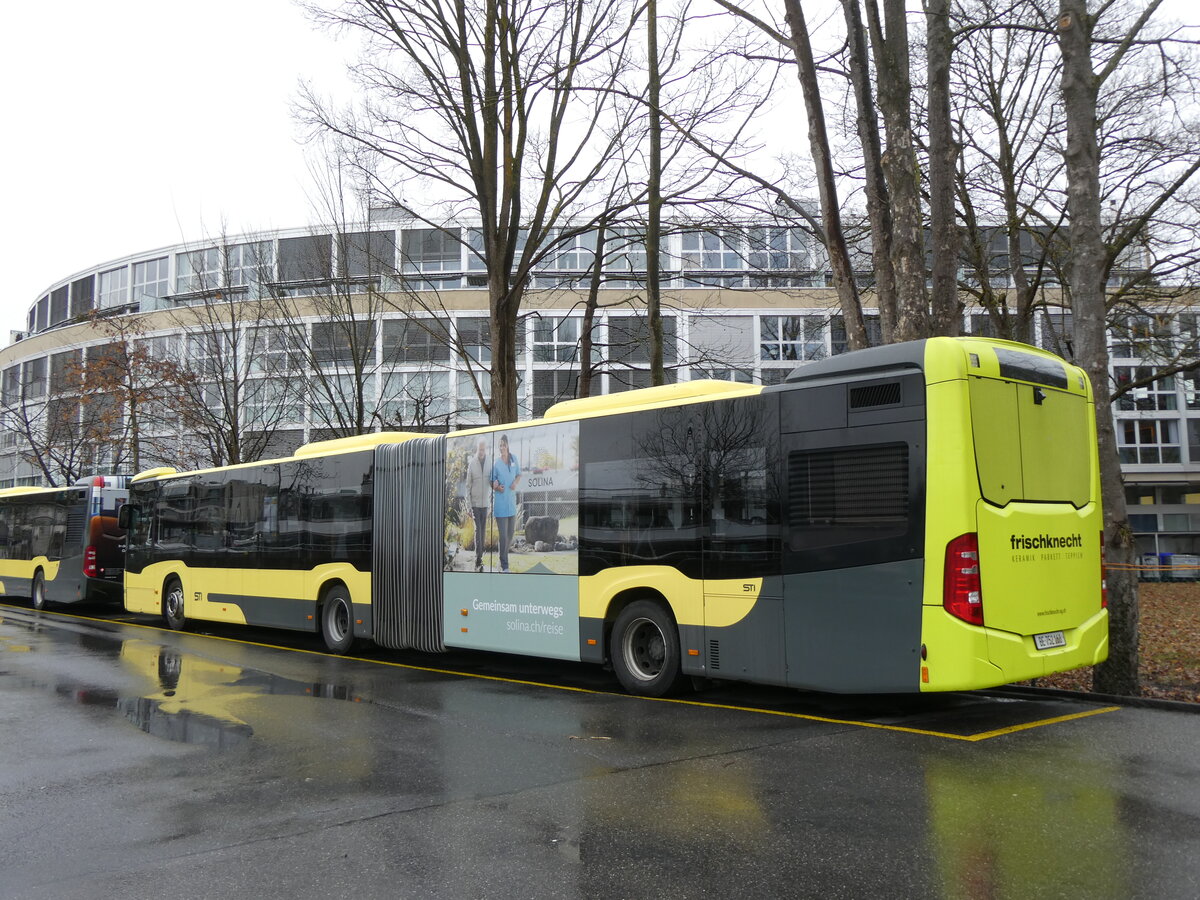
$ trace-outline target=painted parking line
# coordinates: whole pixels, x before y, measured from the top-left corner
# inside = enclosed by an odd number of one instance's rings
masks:
[[[1119,710],[1120,706],[1108,706],[1021,723],[971,734],[963,734],[891,724],[732,704],[715,703],[683,698],[663,698],[641,697],[614,691],[607,691],[428,666],[351,656],[341,656],[321,651],[277,645],[218,635],[185,633],[189,637],[209,639],[274,650],[341,659],[420,672],[611,697],[622,697],[635,701],[679,704],[696,707],[725,710],[830,724],[912,734],[958,741],[979,742],[1023,731],[1069,722]],[[45,615],[68,619],[179,634],[163,627],[119,619],[101,618],[54,611]],[[45,614],[0,602],[0,608],[7,608],[33,616]]]

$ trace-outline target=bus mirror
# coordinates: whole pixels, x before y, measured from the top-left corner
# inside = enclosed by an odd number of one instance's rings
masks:
[[[121,506],[118,512],[117,520],[119,528],[128,532],[132,525],[134,508],[127,504]]]

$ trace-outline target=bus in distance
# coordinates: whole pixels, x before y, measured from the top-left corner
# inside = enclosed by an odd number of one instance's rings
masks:
[[[360,638],[391,648],[435,652],[457,647],[610,665],[631,693],[661,697],[695,679],[725,679],[835,692],[947,691],[990,687],[1088,665],[1106,659],[1108,615],[1103,591],[1101,513],[1092,393],[1083,371],[1036,347],[979,338],[937,338],[853,352],[803,365],[779,386],[696,381],[558,403],[538,420],[437,435],[386,433],[308,444],[286,459],[194,472],[156,470],[136,476],[131,487],[124,605],[131,612],[160,614],[173,629],[194,618],[317,632],[332,652],[344,653]]]
[[[19,487],[0,490],[0,594],[30,597],[34,608],[41,610],[51,603],[100,602],[120,605],[122,599],[123,549],[124,532],[118,527],[118,511],[128,498],[127,476],[91,476],[70,487],[54,488]]]

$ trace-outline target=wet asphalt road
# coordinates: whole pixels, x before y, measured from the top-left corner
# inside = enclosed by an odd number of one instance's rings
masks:
[[[967,695],[928,698],[837,698],[737,687],[709,690],[679,702],[648,701],[616,693],[610,676],[597,669],[487,656],[334,658],[301,635],[289,649],[0,606],[0,898],[415,897],[674,897],[1179,897],[1200,897],[1200,715],[1038,698]],[[222,635],[271,640],[286,636],[229,631]]]

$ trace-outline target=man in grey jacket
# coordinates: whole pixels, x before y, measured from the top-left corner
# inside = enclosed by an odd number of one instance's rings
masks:
[[[474,571],[483,572],[483,550],[486,538],[487,515],[492,489],[489,483],[489,470],[486,463],[487,455],[487,442],[481,438],[478,443],[476,453],[469,458],[467,467],[466,486],[467,499],[471,506],[475,529],[474,546],[476,559]]]

